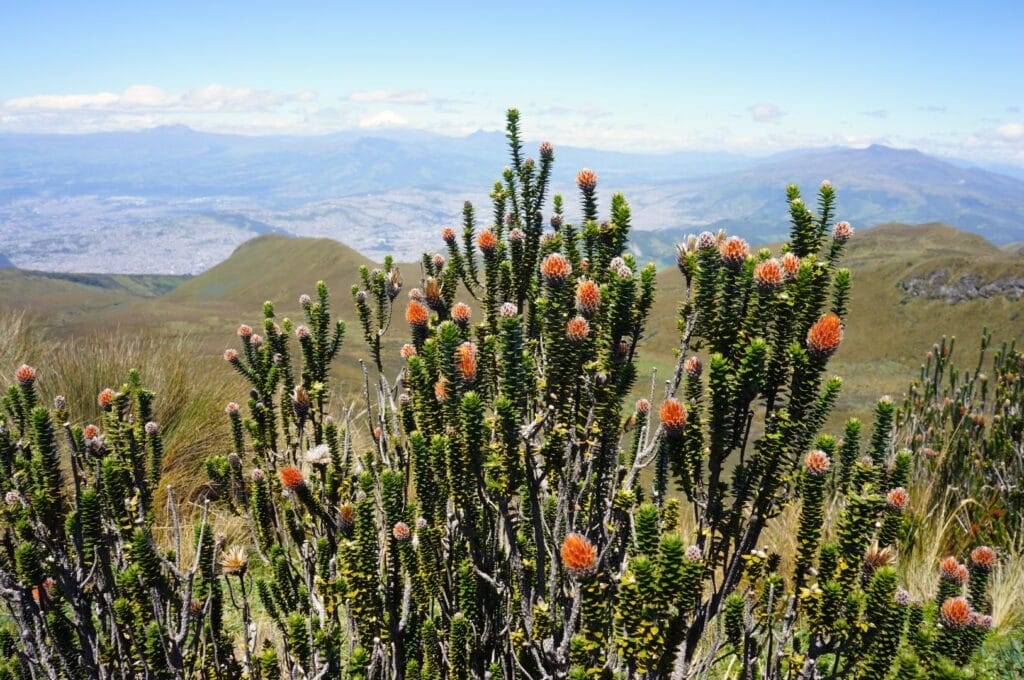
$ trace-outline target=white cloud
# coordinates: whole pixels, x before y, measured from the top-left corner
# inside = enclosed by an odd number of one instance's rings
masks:
[[[1024,141],[1024,124],[1006,124],[996,128],[994,132],[996,136],[1007,141],[1013,142],[1018,141]]]
[[[888,110],[880,109],[874,109],[876,110],[861,111],[860,114],[864,116],[882,119],[888,118],[889,114]]]
[[[778,106],[770,102],[762,102],[747,108],[750,113],[753,121],[760,123],[768,123],[775,122],[782,118],[785,114]]]
[[[428,103],[432,100],[425,91],[396,91],[382,89],[376,90],[355,91],[349,94],[348,101],[363,103],[374,103],[381,102],[405,104],[424,104]]]
[[[40,113],[66,111],[102,111],[114,113],[157,112],[195,113],[232,111],[237,112],[266,111],[294,102],[308,102],[315,99],[315,94],[308,91],[296,93],[278,93],[246,87],[233,88],[218,84],[213,84],[179,94],[171,94],[161,88],[151,85],[140,84],[131,86],[118,94],[107,92],[76,94],[27,96],[7,100],[0,104],[0,111],[23,113],[35,112]]]
[[[403,127],[408,126],[408,121],[402,117],[389,110],[386,110],[360,119],[358,124],[360,128],[368,129],[371,128],[380,128]]]

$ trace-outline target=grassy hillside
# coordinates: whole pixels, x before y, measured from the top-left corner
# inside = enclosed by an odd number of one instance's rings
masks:
[[[117,275],[53,273],[7,268],[0,271],[0,311],[24,311],[44,325],[58,330],[83,319],[102,319],[143,299],[150,299],[171,291],[186,278],[169,275]]]

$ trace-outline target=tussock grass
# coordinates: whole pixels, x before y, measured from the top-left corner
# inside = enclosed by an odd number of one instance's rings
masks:
[[[186,500],[193,497],[204,481],[202,462],[208,455],[226,453],[230,447],[229,426],[223,410],[226,403],[245,394],[238,381],[219,359],[197,355],[189,336],[166,339],[143,335],[101,334],[58,339],[39,332],[18,313],[0,316],[0,365],[4,366],[0,384],[9,386],[14,367],[26,362],[36,366],[38,373],[38,389],[42,398],[49,402],[55,395],[66,395],[72,424],[82,425],[100,422],[100,410],[94,398],[103,388],[122,385],[131,369],[138,370],[146,387],[156,393],[155,410],[164,438],[165,449],[163,486],[171,485],[178,489],[179,499]],[[158,497],[158,508],[163,506],[163,494]],[[183,503],[183,512],[189,512],[190,505]]]

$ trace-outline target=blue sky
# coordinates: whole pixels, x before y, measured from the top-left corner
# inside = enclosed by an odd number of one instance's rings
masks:
[[[414,127],[450,134],[497,128],[508,105],[521,108],[530,138],[613,149],[725,149],[756,154],[794,147],[879,142],[968,158],[1024,163],[1024,2],[850,2],[794,3],[747,2],[429,3],[182,2],[80,3],[13,0],[0,6],[0,130],[61,132],[137,128],[180,122],[199,129],[254,134],[277,132],[309,134],[362,127]]]

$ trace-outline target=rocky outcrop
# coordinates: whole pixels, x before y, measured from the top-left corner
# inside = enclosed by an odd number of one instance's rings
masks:
[[[1014,301],[1024,297],[1024,276],[1007,276],[985,283],[977,274],[967,274],[954,281],[950,281],[947,270],[939,270],[928,275],[908,277],[897,285],[911,296],[933,299],[943,299],[950,303],[983,298],[991,298],[999,296],[1005,296]]]

